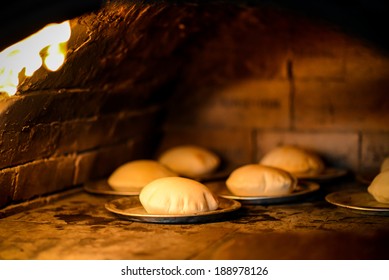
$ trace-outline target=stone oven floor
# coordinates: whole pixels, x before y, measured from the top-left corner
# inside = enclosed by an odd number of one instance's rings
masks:
[[[308,200],[286,205],[258,206],[245,206],[227,220],[201,224],[158,224],[135,222],[124,220],[104,209],[104,203],[118,197],[112,196],[93,195],[85,192],[81,189],[63,198],[32,209],[28,209],[0,219],[0,259],[119,259],[302,259],[389,259],[389,216],[377,216],[358,213],[331,205],[324,200],[325,195],[332,191],[347,188],[366,188],[353,180],[347,179],[340,182],[322,185],[320,191]]]

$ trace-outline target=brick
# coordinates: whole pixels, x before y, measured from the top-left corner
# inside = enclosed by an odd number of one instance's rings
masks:
[[[30,161],[47,157],[53,154],[57,146],[59,131],[57,123],[50,125],[37,125],[31,127],[27,126],[18,131],[6,131],[2,132],[0,143],[0,168],[22,164]]]
[[[93,180],[95,180],[107,177],[119,166],[129,161],[142,158],[152,158],[153,148],[152,139],[146,136],[141,136],[137,138],[118,145],[105,147],[92,151],[79,154],[75,162],[76,164],[75,178],[73,183],[76,185],[84,183]]]
[[[126,30],[127,31],[125,35],[127,46],[135,56],[148,58],[163,57],[171,55],[177,47],[181,45],[191,31],[191,25],[197,25],[196,21],[189,23],[188,21],[185,27],[180,22],[186,18],[191,11],[190,7],[184,5],[176,6],[166,6],[162,8],[159,6],[149,5],[142,10],[140,9],[131,9],[132,14],[136,20],[132,20]],[[160,42],[156,45],[149,42],[151,42]],[[148,32],[144,32],[145,28],[147,28]],[[131,18],[127,14],[126,18]],[[175,21],[170,20],[175,17]]]
[[[170,108],[169,122],[178,124],[193,125],[214,126],[228,128],[239,127],[248,128],[252,127],[261,128],[288,128],[290,125],[290,100],[289,85],[286,80],[275,81],[255,80],[249,80],[229,87],[209,89],[200,91],[189,96],[182,95],[173,101]]]
[[[362,133],[361,156],[361,165],[359,170],[361,174],[367,174],[368,176],[372,175],[374,176],[378,174],[382,163],[385,157],[389,157],[389,133]]]
[[[187,40],[189,29],[183,30],[179,28],[177,13],[172,21],[171,10],[187,16],[186,10],[177,7],[163,8],[159,5],[135,6],[131,4],[111,9],[105,9],[96,14],[85,15],[79,19],[71,21],[72,25],[72,36],[68,43],[69,49],[65,64],[58,71],[50,72],[41,68],[30,78],[25,80],[21,87],[22,91],[29,91],[50,88],[98,88],[108,82],[115,81],[134,80],[138,82],[148,83],[159,79],[161,84],[163,82],[159,76],[167,74],[170,78],[177,73],[166,69],[176,69],[173,65],[172,60],[165,64],[165,69],[161,65],[155,68],[155,60],[161,57],[171,57],[178,47]],[[138,69],[134,68],[127,72],[125,68],[135,58],[142,59]],[[155,78],[147,79],[149,75]]]
[[[51,92],[51,101],[44,110],[41,110],[42,113],[36,118],[35,122],[41,123],[60,122],[76,119],[92,117],[99,114],[102,105],[105,99],[105,93],[98,90],[91,91],[89,90],[66,90]]]
[[[74,181],[73,183],[76,185],[95,180],[104,178],[109,176],[117,167],[126,162],[132,160],[133,148],[133,142],[127,143],[112,147],[107,147],[92,151],[83,153],[77,156],[76,165],[76,171]]]
[[[75,158],[71,156],[63,157],[44,160],[40,160],[27,164],[19,166],[18,177],[16,183],[15,194],[14,192],[13,201],[24,201],[35,197],[52,193],[72,187],[74,174],[74,162]]]
[[[370,131],[378,130],[389,131],[387,119],[389,118],[389,99],[386,97],[389,90],[389,81],[385,80],[372,80],[370,81],[335,82],[327,81],[313,81],[297,82],[294,106],[295,117],[294,122],[296,128],[301,129],[319,129],[342,130],[366,130]]]
[[[346,67],[347,79],[354,81],[364,80],[367,81],[374,80],[378,80],[389,76],[389,57],[371,46],[359,41],[355,40],[350,40],[347,42],[346,59]]]
[[[160,114],[156,107],[138,111],[120,112],[106,116],[102,115],[96,118],[75,120],[70,122],[66,122],[61,125],[61,130],[58,148],[57,151],[58,154],[65,153],[80,152],[125,141],[150,131],[154,131],[160,122]]]
[[[170,127],[165,129],[164,134],[156,154],[156,156],[169,148],[180,145],[191,144],[205,147],[217,153],[221,158],[224,165],[229,166],[238,166],[252,161],[253,150],[252,135],[251,130],[243,129],[225,129],[203,128],[174,128]]]
[[[78,155],[75,161],[75,175],[73,183],[74,185],[78,185],[89,181],[98,178],[105,176],[103,175],[97,174],[95,167],[94,169],[94,164],[98,155],[98,151],[91,151],[93,152],[88,152],[82,153]]]
[[[45,109],[50,102],[50,95],[46,94],[36,94],[32,95],[28,95],[24,96],[18,95],[10,97],[0,101],[0,130],[18,130],[26,126],[36,124],[34,121]]]
[[[101,114],[109,114],[116,113],[122,111],[138,110],[142,110],[148,108],[151,104],[156,102],[155,98],[152,93],[156,90],[160,90],[160,85],[155,83],[150,82],[146,83],[142,83],[135,85],[133,80],[129,80],[127,81],[113,82],[105,87],[110,93],[106,97],[101,107]]]
[[[287,33],[282,30],[284,20],[277,16],[278,21],[269,19],[266,13],[260,14],[256,11],[252,9],[248,9],[239,13],[236,17],[224,22],[219,23],[219,27],[213,36],[204,42],[204,47],[200,49],[197,47],[189,50],[193,63],[184,68],[184,83],[194,86],[227,83],[233,80],[239,81],[248,77],[254,77],[260,79],[275,79],[286,78],[286,62],[289,56],[287,40]]]
[[[262,47],[261,45],[243,48],[237,46],[228,48],[224,47],[217,48],[213,46],[205,49],[198,54],[194,54],[195,59],[195,63],[186,67],[184,77],[182,83],[190,89],[193,87],[202,87],[215,85],[225,85],[232,81],[238,82],[248,78],[246,77],[269,80],[286,78],[286,63],[287,51],[282,51],[271,53],[267,51],[271,44],[267,42],[262,42]],[[267,49],[262,53],[261,48]]]
[[[147,134],[152,134],[159,131],[162,124],[163,118],[162,112],[160,106],[155,106],[153,107],[145,108],[141,110],[124,112],[120,113],[117,117],[114,122],[114,126],[112,136],[117,141],[122,141],[137,137],[137,136]]]
[[[60,122],[80,118],[85,118],[94,116],[98,114],[105,99],[105,94],[98,91],[87,91],[73,90],[63,91],[54,90],[50,91],[42,91],[16,96],[0,101],[0,129],[15,130],[20,129],[26,126],[30,126],[38,124],[48,124],[54,122]]]
[[[277,146],[288,144],[295,145],[307,148],[317,152],[321,156],[328,166],[347,168],[355,171],[358,167],[359,161],[359,138],[358,133],[336,132],[333,133],[329,132],[272,132],[258,132],[256,140],[257,144],[257,150],[256,159],[258,161],[269,151]]]
[[[291,38],[290,42],[292,55],[293,67],[293,76],[297,79],[314,79],[319,78],[342,79],[345,75],[345,59],[346,43],[347,37],[341,33],[326,26],[309,22],[303,22],[303,20],[299,20],[291,26]]]
[[[6,206],[12,202],[12,199],[15,186],[16,170],[15,168],[9,168],[11,169],[6,169],[0,170],[0,209]]]
[[[114,118],[102,118],[98,118],[77,120],[61,124],[60,133],[60,137],[58,145],[57,154],[71,153],[74,152],[83,151],[105,145],[111,141],[113,126]]]

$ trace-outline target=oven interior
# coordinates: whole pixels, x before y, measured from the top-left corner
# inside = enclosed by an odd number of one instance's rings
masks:
[[[387,94],[389,87],[389,62],[384,33],[384,9],[378,1],[344,5],[331,1],[322,6],[301,0],[292,4],[282,1],[115,1],[100,3],[91,1],[79,6],[71,1],[63,5],[46,5],[43,0],[41,5],[32,7],[34,16],[43,13],[40,19],[23,17],[23,10],[13,20],[5,21],[3,48],[47,23],[69,19],[72,33],[67,45],[66,60],[58,71],[49,71],[41,67],[30,78],[20,72],[17,94],[0,94],[0,206],[4,224],[3,237],[4,254],[0,258],[58,258],[57,246],[52,252],[34,248],[21,254],[18,242],[7,234],[6,225],[31,226],[27,212],[31,210],[33,219],[62,219],[57,228],[87,225],[90,232],[102,229],[104,238],[113,227],[122,239],[126,222],[118,222],[102,209],[93,214],[89,213],[108,198],[81,195],[91,206],[84,209],[77,195],[84,184],[106,178],[119,166],[134,159],[155,158],[164,150],[182,144],[196,144],[212,150],[221,156],[224,169],[231,170],[242,165],[259,161],[267,151],[281,145],[291,144],[315,150],[329,167],[347,170],[347,174],[341,178],[320,182],[321,192],[315,198],[296,205],[257,206],[238,217],[227,227],[242,239],[233,239],[228,231],[218,230],[216,236],[226,241],[211,253],[203,248],[215,241],[209,235],[215,228],[202,229],[203,225],[175,225],[173,232],[183,239],[191,231],[196,237],[179,245],[188,246],[171,258],[305,258],[304,254],[271,253],[271,247],[256,255],[246,251],[234,256],[228,248],[250,243],[260,246],[266,240],[272,240],[269,246],[284,238],[286,233],[298,238],[284,245],[286,249],[295,246],[306,248],[325,239],[335,247],[344,242],[349,254],[326,251],[325,246],[308,257],[373,258],[387,256],[383,249],[389,246],[382,238],[389,221],[384,215],[368,216],[331,208],[324,200],[324,196],[342,186],[349,188],[367,188],[364,180],[370,180],[379,172],[380,164],[389,154],[389,101]],[[125,255],[114,255],[121,243],[108,245],[97,258],[169,258],[166,254],[152,254],[136,242]],[[147,231],[161,233],[161,238],[169,238],[169,225],[138,225],[133,230],[144,237]],[[77,196],[65,201],[66,206],[49,206],[51,202],[69,194]],[[52,216],[37,218],[40,207],[47,207]],[[350,231],[358,227],[353,224],[360,224],[360,235],[350,237]],[[384,246],[364,250],[376,241],[383,242]],[[249,235],[261,228],[261,222],[266,224],[260,236]],[[200,248],[188,249],[197,239],[202,240]],[[294,211],[303,217],[301,224],[292,218]],[[74,258],[92,258],[92,254],[79,253]],[[148,254],[136,253],[134,247],[145,249]],[[365,230],[372,224],[372,231],[366,236]],[[350,247],[362,249],[359,255]],[[326,236],[327,231],[334,231],[336,235]],[[73,256],[67,252],[64,258]]]

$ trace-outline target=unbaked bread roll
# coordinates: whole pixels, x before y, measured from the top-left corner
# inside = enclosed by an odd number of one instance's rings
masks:
[[[203,184],[192,179],[180,177],[170,177],[166,178],[161,178],[153,181],[143,188],[140,193],[139,198],[142,205],[149,214],[169,215],[186,214],[191,214],[215,210],[218,208],[218,200],[208,188]]]
[[[171,148],[160,155],[159,162],[165,165],[170,169],[179,174],[186,177],[195,178],[214,172],[218,168],[220,164],[220,160],[219,156],[207,149],[201,147],[190,145],[184,145]]]
[[[368,192],[373,196],[376,201],[383,203],[389,203],[389,170],[378,174],[373,180],[369,186],[368,188]]]
[[[112,173],[108,179],[108,183],[114,190],[121,191],[138,191],[142,188],[147,184],[152,181],[159,178],[171,176],[177,176],[177,174],[170,170],[160,163],[156,161],[152,160],[136,160],[127,163],[120,166]]]
[[[281,146],[274,149],[269,152],[262,158],[260,162],[261,164],[280,168],[285,170],[291,173],[296,175],[305,174],[319,174],[323,172],[325,167],[324,163],[319,156],[312,152],[298,147],[290,146]]]
[[[226,186],[233,194],[241,196],[277,196],[292,193],[296,186],[297,180],[289,172],[273,167],[256,164],[248,164],[234,170],[230,175],[226,181]]]
[[[389,157],[386,157],[383,161],[380,167],[380,172],[388,171],[389,169]]]

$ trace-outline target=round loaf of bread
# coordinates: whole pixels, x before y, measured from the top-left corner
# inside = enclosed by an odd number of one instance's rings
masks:
[[[319,174],[323,172],[325,168],[325,166],[322,160],[319,156],[312,152],[298,147],[290,146],[281,146],[274,149],[269,152],[261,159],[260,164],[276,167],[287,171],[295,175],[306,174]]]
[[[179,215],[192,214],[215,210],[218,208],[218,200],[210,190],[203,184],[192,179],[180,177],[170,177],[166,178],[161,178],[153,181],[143,188],[140,193],[139,198],[142,205],[148,214],[167,215]]]
[[[373,196],[376,201],[383,203],[389,203],[389,170],[378,174],[373,180],[367,189],[369,193]]]
[[[288,172],[278,168],[256,164],[248,164],[234,170],[230,175],[226,181],[226,186],[233,194],[241,196],[278,196],[292,193],[296,186],[297,182],[296,178]]]
[[[220,159],[218,155],[207,149],[201,147],[190,145],[184,145],[182,146],[178,146],[170,149],[161,154],[159,158],[159,162],[163,164],[173,171],[180,175],[192,178],[196,178],[213,172],[219,167],[220,163]]]
[[[108,179],[108,183],[114,190],[121,191],[138,191],[150,182],[154,180],[159,178],[173,176],[177,176],[177,174],[170,170],[160,163],[156,161],[152,160],[137,160],[126,163],[120,166],[110,175]]]
[[[389,169],[389,157],[386,157],[383,161],[380,167],[380,172],[388,171]]]

